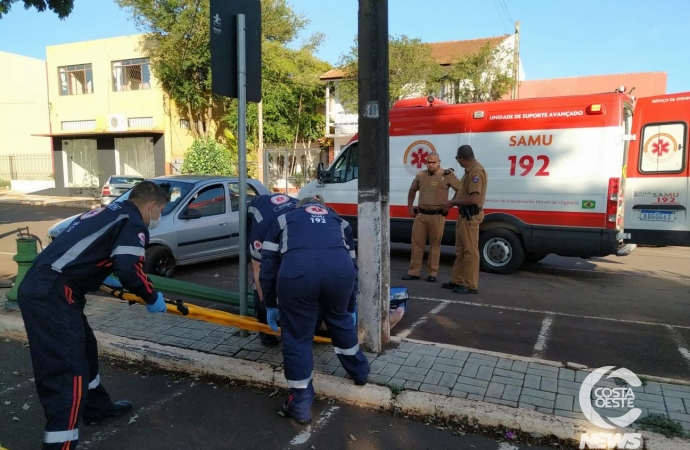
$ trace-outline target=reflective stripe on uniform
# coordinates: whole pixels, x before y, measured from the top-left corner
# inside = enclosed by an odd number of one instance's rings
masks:
[[[287,224],[285,224],[280,227],[283,229],[282,238],[282,242],[281,253],[285,254],[288,250],[288,228]]]
[[[333,346],[335,354],[340,354],[348,356],[351,356],[356,355],[360,348],[359,344],[356,344],[355,346],[348,349],[343,349]]]
[[[90,382],[88,386],[88,389],[94,389],[100,385],[100,375],[96,375],[95,379]]]
[[[348,221],[342,220],[341,225],[341,233],[345,247],[349,250],[350,250],[350,248],[348,244],[348,242],[345,235],[345,230],[349,225]],[[354,256],[351,257],[354,258]]]
[[[286,380],[289,388],[300,389],[304,389],[308,388],[309,384],[313,377],[313,371],[310,376],[306,379],[302,380],[290,380],[288,379]]]
[[[272,242],[266,241],[264,241],[262,246],[263,250],[274,251],[278,251],[279,247],[278,244]]]
[[[47,444],[61,443],[78,440],[79,438],[79,428],[71,430],[65,431],[59,431],[47,432],[49,431],[44,432],[44,437],[43,442]]]
[[[94,233],[77,242],[74,246],[61,257],[52,264],[53,269],[59,272],[68,264],[72,262],[87,248],[95,241],[106,233],[110,228],[114,226],[120,221],[129,218],[129,214],[122,214],[113,221]]]
[[[354,250],[350,250],[350,256],[353,260],[354,259],[356,258],[356,252]]]
[[[255,221],[258,223],[262,222],[263,218],[260,212],[256,207],[252,206],[251,205],[248,209],[248,213],[249,213],[253,214]]]
[[[143,247],[131,246],[117,246],[113,251],[110,256],[112,257],[118,255],[131,255],[139,257],[145,256],[145,250]]]

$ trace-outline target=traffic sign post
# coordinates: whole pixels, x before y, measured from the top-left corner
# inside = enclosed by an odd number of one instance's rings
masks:
[[[210,0],[211,37],[210,41],[211,51],[212,91],[216,94],[238,99],[238,149],[239,171],[239,255],[240,275],[239,279],[240,315],[247,315],[248,305],[247,290],[247,171],[246,148],[246,101],[261,102],[261,7],[260,0]]]

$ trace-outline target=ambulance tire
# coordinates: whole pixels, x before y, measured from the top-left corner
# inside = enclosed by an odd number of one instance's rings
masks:
[[[161,277],[171,278],[175,268],[175,259],[171,252],[165,246],[159,245],[155,245],[146,249],[145,272],[150,275],[163,276]]]
[[[517,271],[522,265],[525,259],[525,251],[520,238],[512,231],[505,228],[491,228],[481,233],[479,241],[480,267],[484,272],[507,275]]]

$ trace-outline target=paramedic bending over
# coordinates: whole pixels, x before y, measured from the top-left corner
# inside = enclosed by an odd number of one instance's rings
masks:
[[[299,202],[296,208],[275,220],[263,243],[260,271],[260,281],[267,313],[267,320],[273,331],[278,331],[277,320],[281,323],[283,343],[283,357],[289,395],[282,407],[283,413],[303,425],[311,423],[311,407],[314,397],[313,380],[313,339],[319,311],[326,324],[337,356],[344,368],[357,385],[365,385],[369,370],[369,365],[359,346],[356,325],[357,268],[352,230],[349,224],[334,212],[325,207],[321,199],[308,197]],[[281,300],[279,311],[276,296]]]

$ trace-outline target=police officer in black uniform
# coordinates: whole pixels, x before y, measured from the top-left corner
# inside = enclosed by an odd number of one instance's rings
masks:
[[[353,235],[350,225],[333,211],[325,207],[321,198],[309,197],[301,200],[296,208],[275,220],[263,243],[260,279],[267,311],[267,321],[273,330],[278,331],[277,320],[280,319],[285,373],[290,394],[282,409],[283,413],[303,425],[311,422],[311,406],[314,397],[313,380],[313,339],[320,312],[326,324],[336,354],[344,368],[357,385],[365,385],[369,370],[369,363],[359,347],[357,331],[357,269]],[[279,311],[276,296],[281,304]]]
[[[83,313],[86,293],[97,290],[106,277],[112,274],[118,277],[124,288],[145,300],[149,312],[166,312],[166,307],[162,294],[154,290],[151,282],[144,271],[145,249],[149,241],[149,229],[156,227],[169,198],[160,186],[145,180],[132,188],[129,198],[81,215],[62,233],[38,255],[19,287],[18,300],[28,338],[37,392],[47,420],[44,431],[43,449],[74,450],[78,445],[80,420],[93,425],[109,417],[124,414],[133,407],[129,401],[112,402],[101,382],[99,374],[97,341]]]
[[[254,197],[248,206],[248,229],[247,234],[249,251],[252,262],[254,281],[256,288],[253,292],[255,316],[260,323],[267,324],[266,315],[266,310],[263,300],[259,278],[262,246],[265,238],[273,222],[279,215],[284,214],[293,209],[298,204],[299,200],[279,193],[261,195]],[[260,332],[259,336],[263,345],[268,346],[276,345],[278,341],[275,336]]]

